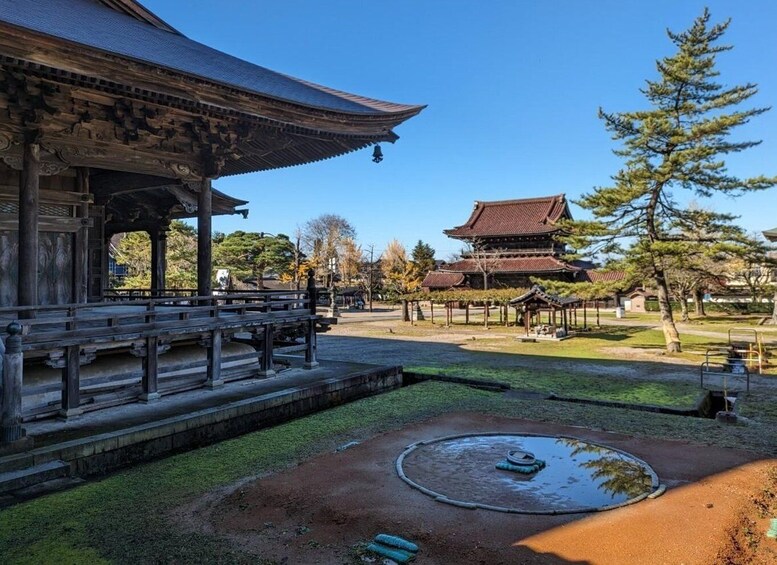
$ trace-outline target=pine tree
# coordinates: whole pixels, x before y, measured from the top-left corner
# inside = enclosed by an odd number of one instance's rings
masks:
[[[730,22],[709,25],[710,13],[705,9],[688,30],[681,33],[666,32],[677,48],[676,53],[657,62],[659,78],[646,84],[642,91],[650,104],[650,109],[619,113],[598,112],[607,130],[624,145],[614,153],[624,159],[623,168],[612,177],[613,186],[597,188],[577,202],[584,208],[592,211],[595,221],[570,223],[574,234],[570,241],[575,246],[603,252],[624,251],[618,242],[625,240],[636,242],[625,253],[632,262],[640,265],[656,287],[667,351],[678,352],[682,349],[669,302],[669,290],[665,265],[670,258],[682,257],[688,247],[709,242],[703,234],[715,234],[716,238],[737,232],[731,227],[732,216],[679,205],[673,193],[685,189],[704,199],[719,194],[738,195],[744,192],[765,189],[777,185],[777,177],[736,178],[728,173],[722,157],[756,146],[760,141],[728,141],[731,131],[768,109],[764,108],[737,110],[732,109],[757,93],[755,84],[725,87],[717,82],[716,56],[732,47],[717,44]],[[687,234],[702,234],[697,242],[689,240]]]
[[[411,253],[412,260],[415,266],[417,277],[423,280],[427,273],[435,269],[436,265],[435,256],[435,251],[429,244],[425,243],[421,240],[418,241]]]

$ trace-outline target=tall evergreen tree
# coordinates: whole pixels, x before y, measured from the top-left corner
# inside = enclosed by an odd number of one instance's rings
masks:
[[[435,256],[435,251],[429,244],[425,243],[421,240],[418,240],[411,253],[412,260],[417,271],[418,276],[423,279],[427,273],[435,269],[436,265]]]
[[[230,269],[233,276],[240,280],[254,279],[258,289],[264,288],[263,277],[268,271],[280,275],[293,273],[294,267],[294,246],[286,235],[267,236],[262,233],[236,231],[225,236],[214,248],[214,260],[219,267]]]
[[[688,30],[680,33],[666,32],[677,48],[676,53],[657,62],[658,79],[648,82],[642,91],[650,104],[650,109],[619,113],[598,112],[607,130],[624,145],[614,153],[624,159],[623,168],[612,177],[613,186],[597,188],[577,202],[584,208],[592,211],[595,221],[573,222],[570,227],[575,235],[569,240],[575,247],[607,252],[622,251],[619,241],[625,240],[636,242],[625,254],[642,267],[657,289],[666,346],[669,352],[681,352],[680,340],[672,315],[665,264],[670,257],[681,257],[687,248],[707,241],[688,241],[687,234],[715,234],[716,241],[736,232],[731,226],[732,216],[683,206],[675,200],[674,191],[685,190],[705,199],[717,194],[738,195],[744,192],[769,188],[777,184],[777,177],[757,177],[741,179],[728,173],[723,157],[756,146],[760,141],[728,141],[731,131],[768,109],[764,108],[737,110],[732,109],[757,93],[755,84],[726,87],[717,82],[716,56],[732,47],[717,44],[730,22],[711,25],[709,12],[705,9]]]

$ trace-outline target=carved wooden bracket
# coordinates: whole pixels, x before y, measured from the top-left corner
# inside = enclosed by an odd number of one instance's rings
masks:
[[[49,98],[59,93],[59,86],[37,81],[18,72],[7,71],[1,76],[0,85],[0,92],[7,94],[9,118],[13,121],[19,122],[28,130],[25,134],[26,140],[31,142],[38,141],[42,124],[47,117],[59,115],[60,110],[47,102]]]

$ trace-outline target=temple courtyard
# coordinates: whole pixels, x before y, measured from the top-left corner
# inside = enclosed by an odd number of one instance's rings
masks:
[[[671,358],[661,354],[661,336],[648,316],[615,321],[611,312],[602,314],[602,327],[561,343],[520,343],[513,328],[424,322],[401,323],[396,310],[386,309],[373,313],[347,311],[333,330],[319,337],[320,379],[332,384],[346,368],[363,370],[364,365],[404,365],[404,386],[240,436],[94,478],[67,490],[18,503],[0,510],[3,525],[0,551],[9,562],[160,562],[358,563],[381,562],[366,546],[379,533],[397,534],[420,545],[416,563],[773,563],[776,543],[765,534],[777,512],[777,415],[774,411],[777,375],[751,375],[751,392],[738,394],[736,425],[693,416],[699,407],[699,356],[727,333],[722,320],[688,326],[683,334],[686,353]],[[522,434],[571,438],[622,451],[648,464],[667,491],[613,510],[567,514],[520,514],[445,504],[403,482],[396,470],[396,460],[407,446],[456,434]],[[251,390],[277,395],[315,385],[311,371],[300,381],[293,368],[261,382],[227,384],[222,394],[234,402]],[[456,477],[456,468],[427,466],[425,472]],[[162,399],[157,406],[182,402],[179,396]],[[196,408],[205,409],[200,390]],[[766,329],[765,342],[777,334]]]

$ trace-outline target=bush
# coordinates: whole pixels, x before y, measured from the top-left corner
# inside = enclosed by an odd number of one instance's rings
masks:
[[[774,306],[772,302],[710,302],[704,301],[704,309],[708,313],[745,314],[772,314]],[[658,300],[647,300],[645,304],[646,311],[651,312],[659,312]],[[670,304],[673,312],[680,312],[681,310],[679,302],[671,300]],[[693,303],[688,304],[689,311],[693,312],[694,308]]]

